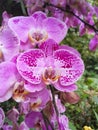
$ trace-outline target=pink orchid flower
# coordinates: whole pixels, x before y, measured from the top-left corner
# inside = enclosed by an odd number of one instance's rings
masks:
[[[33,92],[27,94],[25,100],[20,103],[20,107],[21,113],[25,113],[26,114],[31,111],[33,110],[34,111],[41,111],[44,107],[45,109],[45,107],[47,103],[50,99],[50,94],[48,90],[49,89],[44,88],[46,89],[42,89],[41,91],[35,92],[31,93]]]
[[[9,20],[8,24],[10,28],[14,31],[22,42],[25,43],[28,41],[30,41],[33,45],[37,43],[41,43],[45,41],[50,38],[54,40],[58,43],[59,43],[63,40],[66,35],[68,29],[67,28],[66,24],[58,19],[57,19],[53,17],[47,17],[46,14],[40,11],[36,12],[33,15],[29,16],[19,16],[11,18]]]
[[[30,91],[33,91],[33,88],[34,90],[37,84],[37,91],[39,86],[40,89],[44,87],[43,86],[42,83],[46,85],[52,85],[57,89],[61,91],[64,91],[69,92],[74,90],[77,88],[75,84],[74,83],[80,78],[84,71],[84,64],[79,54],[74,52],[77,52],[72,49],[65,46],[64,48],[58,46],[58,44],[54,41],[50,39],[48,41],[43,43],[40,47],[39,49],[29,49],[29,50],[25,52],[20,54],[20,55],[17,59],[17,67],[18,71],[23,78],[28,81],[31,85],[25,87]]]
[[[98,35],[97,34],[95,35],[94,36],[90,41],[89,44],[89,48],[91,51],[95,51],[98,47]]]

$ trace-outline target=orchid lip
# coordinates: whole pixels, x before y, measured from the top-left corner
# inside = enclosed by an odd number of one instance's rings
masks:
[[[45,84],[49,85],[49,84],[57,82],[60,77],[60,74],[56,71],[58,70],[55,70],[51,67],[47,67],[49,68],[45,68],[44,71],[44,72],[42,76],[43,80],[45,83]]]
[[[13,95],[13,99],[18,102],[20,102],[24,100],[26,95],[28,95],[29,92],[25,90],[23,86],[24,86],[24,83],[22,82],[18,83],[16,83],[14,87]]]
[[[0,59],[4,58],[3,57],[3,54],[1,48],[0,50]]]
[[[33,29],[29,31],[28,36],[31,42],[33,43],[44,42],[48,37],[48,35],[46,31],[42,30],[43,31],[37,30],[33,30]]]
[[[30,104],[32,110],[34,110],[38,111],[39,109],[38,108],[41,104],[42,102],[40,98],[38,98],[36,102]]]

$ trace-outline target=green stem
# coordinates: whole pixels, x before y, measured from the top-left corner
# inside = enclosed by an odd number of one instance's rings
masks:
[[[25,7],[23,0],[20,0],[21,7],[23,14],[23,15],[27,16],[26,10]]]

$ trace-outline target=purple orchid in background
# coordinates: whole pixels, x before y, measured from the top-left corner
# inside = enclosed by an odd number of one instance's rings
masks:
[[[89,45],[89,49],[92,51],[95,51],[98,47],[98,35],[97,34],[95,35],[94,36],[90,41]]]
[[[72,91],[76,89],[76,85],[73,84],[80,78],[83,73],[84,69],[84,64],[80,56],[73,51],[69,49],[63,48],[59,47],[57,43],[50,39],[48,41],[43,43],[40,47],[40,49],[31,49],[21,54],[20,55],[17,59],[17,67],[18,71],[23,78],[29,82],[32,86],[33,87],[27,86],[26,89],[32,92],[36,85],[40,85],[40,88],[42,83],[43,83],[47,85],[52,85],[57,89],[61,91],[65,91],[68,92]],[[43,86],[42,87],[43,89]]]
[[[44,120],[45,116],[44,118],[43,115],[41,112],[37,112],[33,111],[29,113],[28,113],[25,118],[25,122],[28,127],[31,128],[35,128],[37,130],[41,130],[39,129],[46,130],[48,129],[49,130],[55,129],[53,127],[53,123],[52,125],[51,120],[49,125],[47,121],[45,123]],[[45,120],[46,120],[46,119],[45,118]],[[50,126],[50,124],[51,124],[51,125]],[[52,127],[52,128],[51,129],[51,127]]]
[[[41,129],[43,130],[47,130],[48,127],[48,130],[54,130],[52,129],[61,130],[69,130],[68,123],[68,118],[64,115],[60,115],[61,113],[65,111],[64,106],[62,108],[62,105],[59,100],[58,98],[57,100],[59,101],[55,102],[57,103],[57,107],[59,107],[58,111],[59,110],[60,110],[59,112],[58,121],[57,123],[57,119],[56,115],[52,102],[48,102],[48,103],[45,109],[44,108],[42,112],[37,112],[33,111],[28,113],[25,117],[25,122],[29,128],[35,128],[39,130]],[[59,127],[58,125],[59,123]]]
[[[18,122],[17,122],[19,118],[20,113],[19,112],[16,108],[13,107],[12,109],[7,112],[7,118],[10,119],[8,120],[12,122],[13,130],[16,129],[14,130],[18,130]]]
[[[0,108],[0,128],[3,126],[5,118],[5,116],[4,112],[2,108]]]
[[[28,113],[25,118],[25,122],[28,127],[31,128],[35,128],[39,130],[42,128],[43,128],[44,122],[42,114],[39,112],[31,111],[33,112]]]
[[[9,27],[14,31],[12,32],[15,32],[20,40],[25,43],[28,41],[29,41],[34,45],[38,43],[41,43],[47,40],[48,39],[52,39],[56,41],[58,43],[59,43],[63,40],[66,35],[67,31],[67,27],[65,23],[61,21],[60,20],[53,17],[47,17],[46,14],[40,11],[36,12],[33,15],[25,17],[26,16],[20,16],[14,17],[9,19],[8,23]]]
[[[6,123],[2,126],[2,130],[30,130],[27,126],[24,121],[22,122],[21,123],[19,126],[15,127],[11,125],[10,125],[7,123]]]
[[[17,109],[15,108],[13,108],[7,112],[7,118],[11,121],[15,123],[18,121],[19,117],[19,113]]]
[[[70,130],[69,127],[69,123],[68,119],[65,115],[61,115],[59,118],[60,128],[60,130]]]
[[[32,15],[32,13],[35,13],[33,12],[43,10],[44,0],[24,0],[25,5],[26,3],[28,15]]]
[[[30,130],[24,121],[22,122],[21,123],[19,127],[18,130]]]
[[[9,123],[5,123],[2,128],[4,130],[13,130],[13,126],[8,124]]]

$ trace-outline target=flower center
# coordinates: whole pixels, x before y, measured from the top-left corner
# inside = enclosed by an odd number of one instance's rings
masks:
[[[39,111],[39,108],[42,102],[41,99],[38,98],[35,102],[33,102],[30,104],[31,110],[35,111]]]
[[[22,81],[21,83],[16,83],[14,87],[13,94],[13,99],[17,102],[19,102],[24,101],[24,100],[29,93],[29,92],[24,89],[24,85]]]
[[[3,59],[3,54],[1,48],[0,51],[0,60]]]
[[[40,31],[36,30],[34,31],[35,30],[30,30],[28,35],[31,42],[34,43],[40,43],[45,41],[48,37],[48,36],[47,32],[43,31],[44,30]]]
[[[45,69],[42,77],[43,77],[44,82],[48,85],[52,83],[53,83],[57,82],[60,76],[60,74],[55,70],[51,67],[49,67]]]

